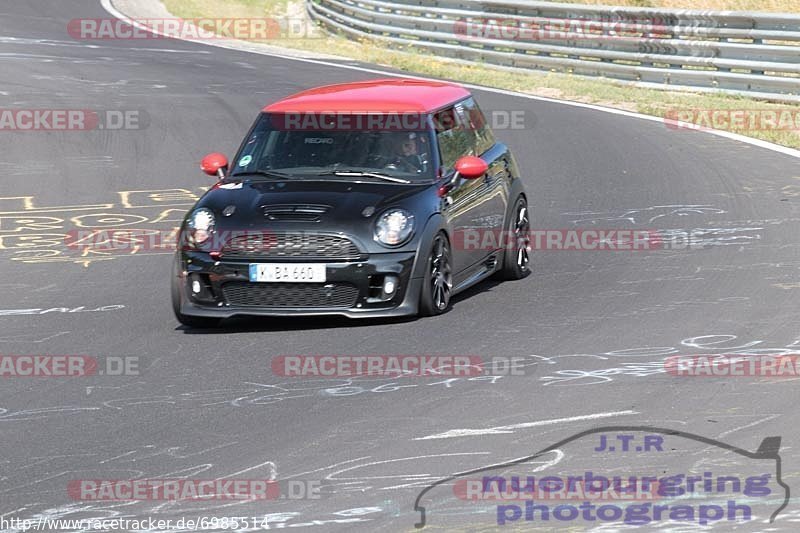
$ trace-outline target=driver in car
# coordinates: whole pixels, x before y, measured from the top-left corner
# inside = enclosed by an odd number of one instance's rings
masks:
[[[386,168],[396,168],[403,171],[418,173],[425,170],[425,162],[419,153],[418,148],[418,144],[417,133],[411,132],[402,136],[399,143],[395,147],[395,153],[391,162]]]

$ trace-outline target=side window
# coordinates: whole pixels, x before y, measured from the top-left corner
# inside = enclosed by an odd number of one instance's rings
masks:
[[[465,155],[477,155],[475,151],[475,136],[466,120],[463,105],[459,103],[454,106],[441,111],[434,116],[434,120],[442,164],[446,173],[453,169],[456,160]]]
[[[475,133],[476,155],[481,155],[490,149],[495,143],[495,139],[490,127],[478,105],[472,97],[463,102],[464,111],[470,128]]]

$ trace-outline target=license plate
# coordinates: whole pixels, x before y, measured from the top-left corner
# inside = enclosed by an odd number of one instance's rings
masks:
[[[249,278],[251,282],[299,282],[318,283],[326,281],[326,265],[318,263],[305,264],[299,263],[268,263],[264,264],[249,264]]]

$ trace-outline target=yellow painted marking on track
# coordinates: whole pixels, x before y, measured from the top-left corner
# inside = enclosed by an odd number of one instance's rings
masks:
[[[189,189],[164,189],[160,190],[148,190],[120,191],[121,205],[124,208],[158,207],[184,205],[192,205],[200,198]]]
[[[173,254],[173,247],[170,243],[176,241],[176,227],[183,219],[188,209],[208,187],[200,187],[194,190],[180,188],[119,191],[115,193],[121,199],[119,204],[112,203],[59,206],[38,206],[34,196],[0,197],[0,252],[11,251],[11,260],[26,264],[39,263],[75,263],[87,267],[95,261],[106,261],[122,257]],[[142,224],[151,229],[141,230]],[[127,211],[137,209],[136,215]]]

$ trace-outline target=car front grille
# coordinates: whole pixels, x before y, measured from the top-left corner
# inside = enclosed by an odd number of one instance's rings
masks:
[[[311,233],[275,233],[267,231],[250,233],[233,237],[223,246],[222,255],[228,258],[267,259],[300,259],[333,260],[342,261],[358,259],[361,254],[356,246],[350,239],[334,235],[327,235]]]
[[[323,214],[330,210],[331,206],[310,204],[306,205],[266,205],[262,207],[264,215],[269,221],[286,221],[309,222],[319,222]]]
[[[225,301],[230,305],[248,307],[285,308],[350,308],[355,306],[358,295],[358,288],[352,284],[346,283],[317,284],[307,283],[260,283],[237,281],[222,284],[222,290]]]

